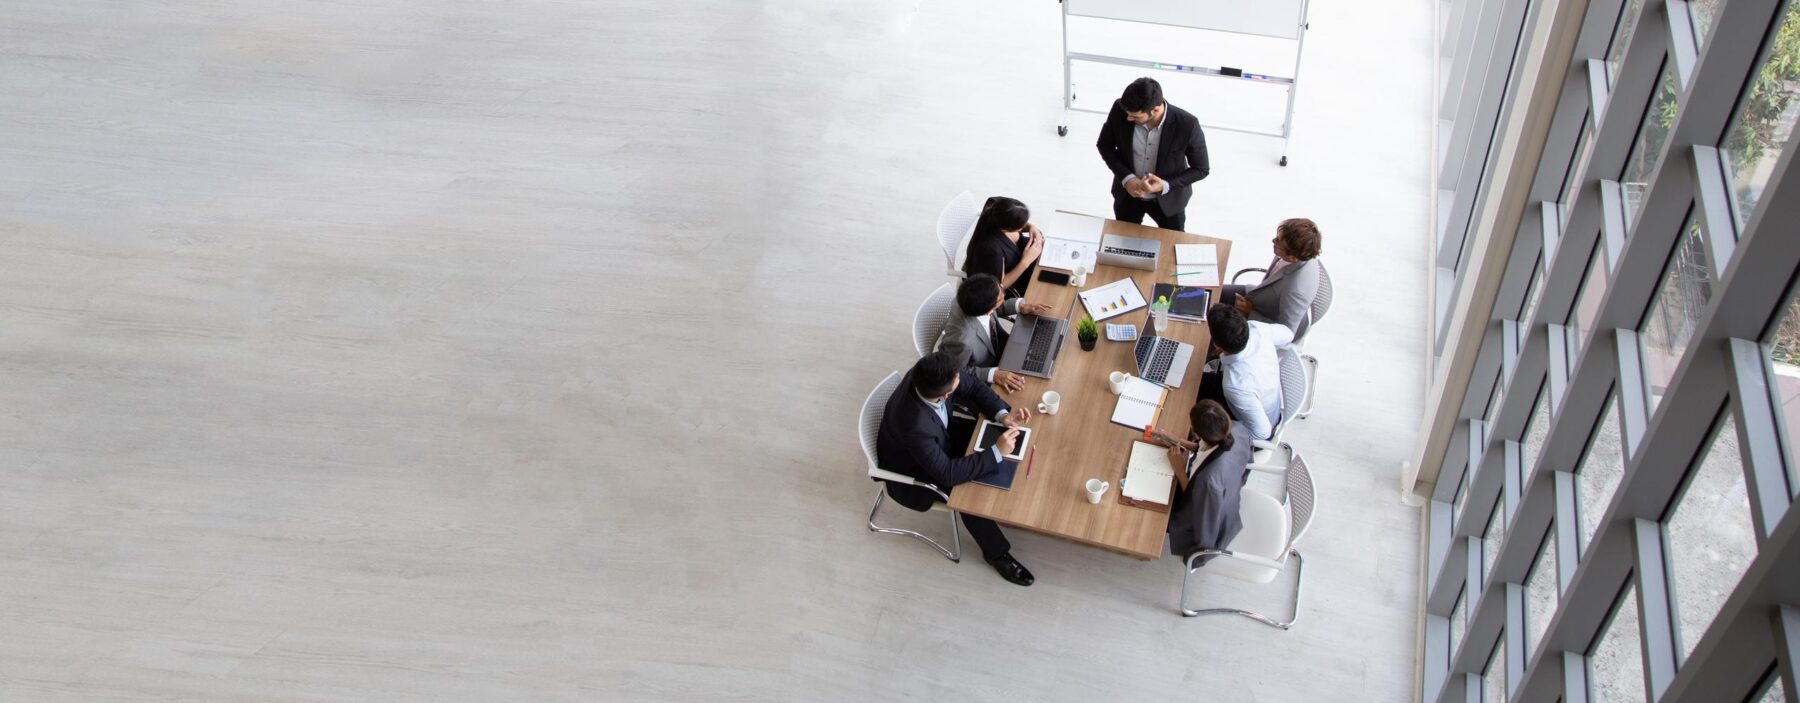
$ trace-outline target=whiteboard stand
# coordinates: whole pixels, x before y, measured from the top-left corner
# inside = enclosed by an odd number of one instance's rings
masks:
[[[1057,128],[1058,136],[1067,136],[1070,110],[1103,114],[1104,110],[1076,107],[1072,68],[1074,61],[1082,61],[1284,86],[1287,94],[1281,129],[1275,132],[1202,124],[1207,128],[1282,138],[1283,146],[1280,166],[1288,164],[1287,147],[1291,135],[1299,66],[1303,52],[1309,0],[1257,0],[1251,3],[1234,0],[1058,0],[1062,8],[1063,82],[1063,116]],[[1257,74],[1230,67],[1197,66],[1118,56],[1069,51],[1068,28],[1070,16],[1169,26],[1207,31],[1251,35],[1293,41],[1295,54],[1293,76]]]

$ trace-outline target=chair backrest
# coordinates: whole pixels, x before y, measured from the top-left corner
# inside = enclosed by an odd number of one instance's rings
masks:
[[[1317,292],[1311,306],[1309,328],[1323,318],[1331,306],[1333,295],[1332,283],[1329,275],[1321,260],[1318,264],[1319,270]]]
[[[1290,516],[1289,545],[1295,544],[1308,529],[1316,514],[1316,484],[1302,455],[1289,446],[1290,462],[1285,474],[1286,492],[1286,501]]]
[[[900,383],[902,376],[899,372],[890,372],[870,393],[863,406],[860,418],[859,437],[868,462],[868,469],[871,476],[875,476],[879,469],[877,465],[877,438],[883,418],[886,405]]]
[[[964,239],[972,230],[981,213],[981,205],[970,192],[964,191],[952,199],[942,212],[937,223],[937,237],[946,258],[947,271],[958,272],[957,256]]]
[[[913,334],[918,355],[923,357],[934,349],[947,321],[956,297],[956,288],[949,282],[943,284],[927,296],[916,311],[913,323]]]
[[[1282,403],[1281,422],[1271,439],[1279,440],[1279,434],[1304,406],[1308,392],[1308,378],[1298,349],[1292,345],[1277,350]]]

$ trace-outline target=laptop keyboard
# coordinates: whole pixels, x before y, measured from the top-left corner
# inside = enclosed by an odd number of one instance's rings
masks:
[[[1159,340],[1144,374],[1145,378],[1154,382],[1161,383],[1166,379],[1179,349],[1179,345],[1172,343],[1166,344]]]
[[[1056,333],[1055,325],[1041,323],[1033,326],[1032,333],[1022,366],[1023,370],[1042,373],[1046,368]]]

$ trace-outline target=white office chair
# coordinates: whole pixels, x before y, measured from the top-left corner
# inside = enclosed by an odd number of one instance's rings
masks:
[[[964,191],[951,200],[941,213],[937,223],[937,236],[946,258],[947,275],[957,278],[965,277],[957,262],[964,240],[970,235],[981,213],[982,204],[968,191]]]
[[[1333,299],[1333,287],[1329,272],[1320,260],[1318,289],[1312,302],[1304,334],[1296,338],[1295,345],[1303,350],[1304,338],[1312,333],[1313,329],[1329,310]],[[1309,389],[1315,383],[1319,364],[1316,356],[1301,353],[1307,375]],[[1295,417],[1304,418],[1309,417],[1313,409],[1312,396],[1309,391],[1304,405],[1299,407],[1295,413]],[[1235,273],[1232,278],[1232,283],[1236,284],[1238,278],[1247,273],[1258,272],[1266,274],[1267,268],[1246,268]]]
[[[1256,449],[1254,459],[1257,463],[1266,463],[1272,460],[1273,450],[1282,443],[1285,431],[1295,420],[1305,418],[1310,411],[1312,396],[1311,376],[1307,372],[1300,352],[1294,345],[1276,350],[1279,365],[1282,402],[1282,417],[1275,425],[1268,440],[1258,440],[1253,443]]]
[[[1319,277],[1318,288],[1310,308],[1305,330],[1296,335],[1295,344],[1301,344],[1306,336],[1311,334],[1313,327],[1323,318],[1330,308],[1333,296],[1332,283],[1329,274],[1322,261],[1318,261]],[[1252,267],[1239,270],[1232,275],[1231,283],[1235,285],[1243,275],[1254,272],[1266,275],[1268,268]]]
[[[1184,617],[1218,614],[1237,614],[1286,631],[1298,620],[1303,572],[1303,558],[1295,545],[1308,529],[1316,513],[1316,486],[1303,458],[1290,447],[1284,447],[1289,458],[1285,466],[1251,465],[1251,469],[1285,475],[1286,497],[1279,498],[1248,487],[1240,493],[1240,516],[1244,527],[1224,549],[1201,549],[1186,557],[1179,609]],[[1189,578],[1198,569],[1252,583],[1271,583],[1283,570],[1291,557],[1296,567],[1292,614],[1286,621],[1278,621],[1258,612],[1235,608],[1190,609],[1187,600]],[[1202,566],[1196,564],[1197,559],[1210,555],[1216,557]]]
[[[899,385],[902,375],[898,372],[892,372],[871,391],[862,409],[859,435],[868,466],[867,473],[870,479],[878,484],[878,492],[867,521],[868,529],[873,532],[909,536],[929,544],[953,562],[960,562],[960,533],[955,512],[947,507],[949,496],[934,485],[878,468],[876,443],[886,404]],[[943,512],[949,514],[954,543],[954,550],[946,548],[938,542],[915,531],[880,526],[874,520],[887,495],[887,484],[883,482],[922,486],[944,498],[944,503],[933,502],[931,512]]]
[[[913,323],[913,334],[917,353],[921,358],[933,351],[946,324],[956,297],[956,287],[951,283],[946,282],[929,294],[916,311]]]

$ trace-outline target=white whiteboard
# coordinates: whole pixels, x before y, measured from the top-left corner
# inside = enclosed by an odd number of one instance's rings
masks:
[[[1298,40],[1306,0],[1065,0],[1067,13],[1073,15],[1170,25],[1217,31],[1226,31]]]

